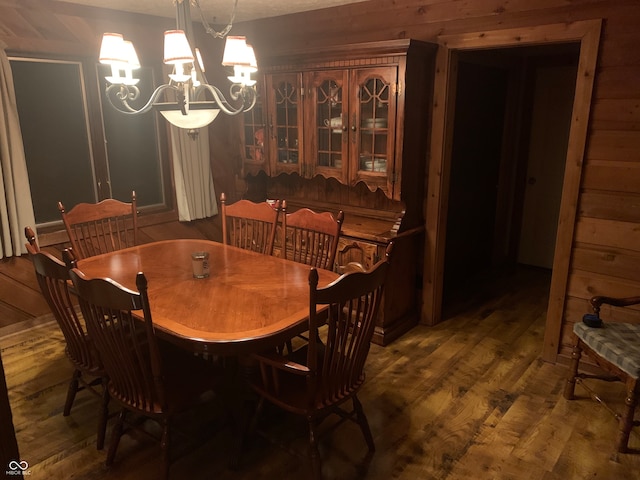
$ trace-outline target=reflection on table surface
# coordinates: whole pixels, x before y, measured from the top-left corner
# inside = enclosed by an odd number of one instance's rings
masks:
[[[252,352],[273,346],[306,329],[309,295],[308,276],[310,267],[275,257],[258,254],[207,240],[180,239],[155,242],[80,260],[77,267],[89,277],[109,277],[126,287],[135,290],[135,275],[141,271],[147,276],[152,316],[160,334],[195,351],[225,354],[235,354]],[[196,251],[209,253],[210,273],[208,278],[193,278],[191,254]],[[328,284],[339,276],[333,272],[320,270],[320,285]]]

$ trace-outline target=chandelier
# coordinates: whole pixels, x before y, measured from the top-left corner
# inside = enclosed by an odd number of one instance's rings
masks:
[[[118,33],[104,33],[99,58],[100,63],[111,66],[111,75],[106,77],[107,83],[105,94],[110,104],[121,113],[132,115],[142,114],[154,109],[159,111],[166,120],[177,127],[192,131],[210,124],[221,111],[231,116],[251,110],[256,102],[255,80],[251,80],[251,73],[258,71],[254,49],[246,43],[246,38],[241,36],[228,36],[237,6],[236,0],[230,23],[220,32],[216,32],[207,25],[197,0],[174,0],[176,4],[176,17],[177,29],[166,31],[164,35],[164,63],[173,67],[167,83],[156,88],[145,105],[136,109],[130,104],[139,98],[138,79],[133,77],[133,71],[141,67],[133,44]],[[219,87],[208,84],[204,76],[204,68],[199,50],[193,47],[191,31],[190,1],[198,7],[206,32],[215,37],[226,38],[222,66],[234,68],[234,75],[228,77],[231,83],[227,100]]]

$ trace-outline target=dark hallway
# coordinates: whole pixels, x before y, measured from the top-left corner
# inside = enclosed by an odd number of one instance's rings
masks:
[[[443,319],[464,309],[477,298],[483,298],[486,284],[514,271],[519,264],[550,269],[552,262],[541,262],[525,252],[536,250],[544,258],[552,258],[566,152],[578,54],[574,46],[569,44],[558,54],[558,47],[517,48],[459,53],[456,107],[452,153],[445,258],[443,301]],[[550,135],[548,128],[554,128]]]

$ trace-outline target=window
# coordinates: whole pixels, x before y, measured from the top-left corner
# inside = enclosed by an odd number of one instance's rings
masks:
[[[136,191],[139,205],[164,205],[165,196],[162,188],[163,176],[157,130],[157,115],[154,110],[141,115],[126,115],[115,110],[101,90],[101,104],[104,124],[110,183],[110,193],[113,198],[122,199],[130,198],[132,189]],[[137,86],[140,90],[139,98],[130,103],[135,108],[141,108],[150,96],[153,89],[153,78],[151,70],[147,68],[140,68],[136,73],[141,80]],[[110,69],[103,65],[98,66],[98,80],[105,84],[104,77],[110,74]]]
[[[117,112],[104,97],[102,90],[106,71],[103,65],[86,65],[79,61],[11,57],[11,64],[37,226],[60,225],[60,216],[56,206],[60,200],[68,209],[81,202],[93,203],[109,197],[130,202],[132,189],[136,191],[137,202],[140,207],[170,209],[170,172],[166,151],[166,133],[160,129],[157,114],[152,111],[143,115],[130,116]],[[139,71],[141,92],[136,107],[150,96],[153,86],[153,70],[144,68]]]

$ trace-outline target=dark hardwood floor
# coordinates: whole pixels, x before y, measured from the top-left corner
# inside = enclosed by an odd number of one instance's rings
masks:
[[[325,479],[533,479],[556,480],[596,478],[607,479],[640,479],[640,453],[611,456],[618,423],[605,408],[589,399],[582,387],[577,387],[578,399],[567,402],[562,396],[566,368],[540,360],[549,283],[548,272],[526,269],[512,275],[497,288],[485,290],[481,302],[472,302],[436,327],[418,326],[387,347],[372,345],[367,368],[368,378],[360,394],[378,449],[370,458],[358,428],[348,423],[339,426],[320,442]],[[79,393],[70,417],[62,417],[62,408],[71,367],[63,353],[63,339],[53,322],[23,331],[0,329],[0,341],[21,458],[28,463],[32,479],[81,479],[156,480],[160,467],[158,443],[138,434],[124,436],[112,468],[104,467],[105,451],[95,450],[95,422],[99,399],[85,392]],[[185,419],[184,426],[200,435],[200,446],[193,448],[178,440],[174,446],[184,454],[172,465],[171,479],[309,479],[307,462],[259,438],[253,438],[245,447],[238,469],[230,469],[233,430],[225,411],[215,405]],[[306,440],[303,425],[270,409],[262,428],[287,432],[285,444],[303,453]],[[619,407],[624,391],[618,386],[593,384],[601,396]],[[640,437],[633,433],[630,446],[640,450]]]

